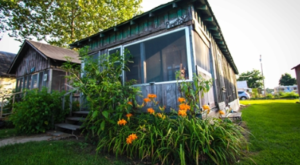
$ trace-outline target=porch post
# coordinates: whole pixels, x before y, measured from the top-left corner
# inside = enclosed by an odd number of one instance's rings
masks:
[[[49,69],[49,78],[48,82],[49,80],[48,85],[48,93],[51,93],[52,80],[53,74],[53,70],[51,69]]]

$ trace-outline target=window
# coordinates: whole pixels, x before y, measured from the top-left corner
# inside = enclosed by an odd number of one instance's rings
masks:
[[[186,36],[185,30],[181,30],[169,34],[152,39],[144,41],[124,47],[126,49],[130,52],[131,58],[132,63],[127,64],[130,71],[125,71],[125,81],[129,81],[133,79],[137,80],[137,84],[156,82],[171,81],[176,80],[175,73],[176,71],[180,71],[182,76],[186,79],[189,79],[187,55]]]
[[[33,89],[38,88],[38,74],[34,74],[33,76],[32,74],[32,84],[31,88]]]

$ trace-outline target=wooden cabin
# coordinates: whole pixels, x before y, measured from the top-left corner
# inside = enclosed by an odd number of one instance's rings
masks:
[[[21,91],[25,89],[32,89],[36,88],[40,89],[44,87],[48,88],[48,92],[55,90],[59,91],[68,90],[69,86],[65,77],[67,73],[62,69],[63,63],[67,61],[66,57],[70,58],[71,62],[75,63],[80,65],[81,61],[79,59],[78,53],[72,50],[62,48],[38,42],[33,41],[25,40],[20,49],[9,68],[8,73],[15,75],[17,79],[16,86],[16,91]]]
[[[220,109],[224,109],[226,105],[230,105],[236,111],[239,107],[239,103],[237,95],[236,78],[238,71],[224,38],[220,26],[217,21],[207,0],[174,0],[135,17],[127,21],[88,37],[70,44],[71,47],[81,48],[88,45],[90,49],[89,54],[97,58],[103,54],[109,54],[118,50],[122,55],[125,49],[129,50],[133,58],[134,63],[129,64],[130,71],[122,74],[123,83],[133,79],[137,80],[136,86],[140,87],[144,97],[149,93],[153,93],[157,95],[157,100],[168,109],[173,108],[178,109],[178,104],[177,99],[180,95],[175,77],[175,72],[180,70],[183,73],[186,80],[192,82],[193,74],[200,74],[204,77],[213,79],[213,85],[211,89],[201,100],[200,105],[209,104],[213,110],[212,113],[216,112]],[[138,102],[142,102],[142,98],[137,98]]]
[[[298,93],[300,96],[300,64],[296,66],[291,69],[295,69],[297,82],[298,89]],[[300,98],[299,96],[299,100],[300,102]]]

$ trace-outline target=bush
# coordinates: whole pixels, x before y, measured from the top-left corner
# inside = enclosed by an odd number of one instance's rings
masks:
[[[295,98],[299,98],[299,94],[298,94],[294,92],[287,92],[285,93],[281,92],[279,94],[281,99],[282,98],[288,98],[292,99]]]
[[[267,94],[266,97],[267,99],[271,99],[275,97],[271,94]]]
[[[63,121],[68,113],[68,110],[62,111],[62,99],[63,93],[61,93],[54,91],[52,93],[48,93],[46,88],[43,88],[40,92],[36,90],[27,91],[20,102],[15,103],[13,112],[10,117],[10,121],[14,124],[17,132],[23,134],[30,134],[44,132],[47,130],[54,128],[54,124]]]

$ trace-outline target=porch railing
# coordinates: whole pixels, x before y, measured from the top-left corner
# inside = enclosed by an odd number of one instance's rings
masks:
[[[69,96],[69,102],[70,114],[69,113],[70,117],[72,114],[72,110],[73,98],[76,97],[79,97],[79,95],[77,96],[76,93],[77,91],[78,93],[78,89],[73,89],[63,95],[62,100],[62,110],[64,111],[66,107],[65,105],[66,103],[66,96],[70,95]]]
[[[15,101],[16,95],[24,93],[24,91],[22,92],[18,92],[6,95],[3,95],[1,98],[1,105],[0,118],[4,117],[3,116],[3,112],[5,103],[5,100],[8,100],[5,98],[10,97],[12,96],[13,97],[12,101],[12,105],[11,114],[13,111],[13,105]]]

